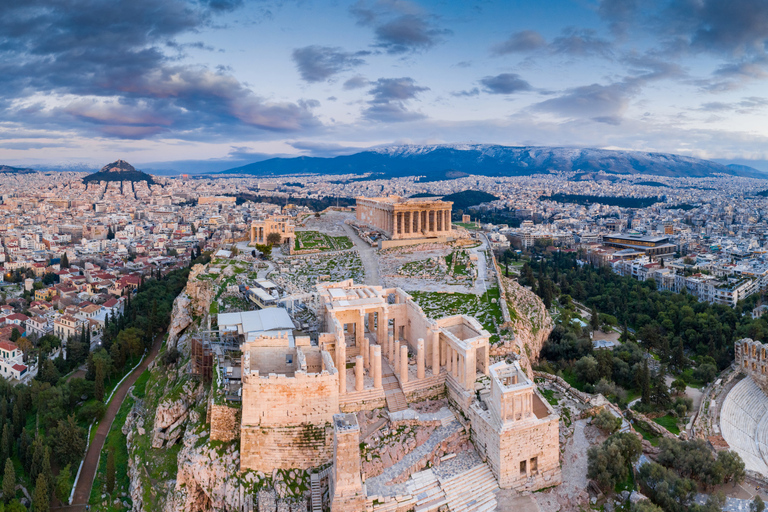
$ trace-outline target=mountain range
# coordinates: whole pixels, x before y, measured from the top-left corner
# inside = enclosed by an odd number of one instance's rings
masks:
[[[413,176],[422,176],[423,181],[455,178],[467,174],[490,176],[520,176],[562,171],[589,173],[600,172],[621,175],[648,175],[674,177],[708,177],[721,174],[725,175],[768,179],[768,173],[743,165],[726,165],[708,160],[671,154],[616,150],[558,147],[519,147],[479,144],[458,144],[454,145],[400,145],[371,149],[353,154],[328,158],[318,157],[273,158],[222,171],[223,174],[245,174],[258,176],[302,174],[321,174],[330,175],[375,173],[374,180]]]
[[[0,174],[28,174],[37,172],[36,170],[28,168],[21,168],[4,165],[0,164]]]

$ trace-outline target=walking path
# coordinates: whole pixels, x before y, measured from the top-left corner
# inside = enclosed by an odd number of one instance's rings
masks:
[[[380,275],[379,277],[378,259],[375,252],[375,248],[372,247],[358,236],[356,232],[348,224],[341,224],[352,242],[353,242],[363,263],[365,271],[365,284],[376,286],[381,285]]]
[[[107,407],[105,414],[97,429],[93,441],[88,448],[74,494],[72,505],[68,507],[61,507],[73,511],[85,511],[89,499],[100,457],[106,437],[109,432],[115,417],[119,410],[131,386],[133,386],[138,378],[156,357],[162,344],[164,333],[157,336],[150,351],[139,366],[127,377],[116,391]]]

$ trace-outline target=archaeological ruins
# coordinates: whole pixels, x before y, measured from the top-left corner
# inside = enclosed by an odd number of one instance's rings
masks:
[[[331,511],[362,511],[365,503],[390,503],[388,510],[407,510],[409,496],[402,484],[378,485],[360,469],[371,459],[362,457],[362,429],[353,413],[385,409],[392,424],[411,425],[419,421],[409,407],[430,400],[447,398],[453,409],[422,415],[431,424],[461,435],[488,465],[493,486],[532,491],[561,483],[558,431],[559,418],[517,362],[489,364],[489,334],[476,319],[459,314],[432,321],[403,289],[358,284],[348,281],[318,284],[319,309],[322,315],[322,328],[316,345],[307,337],[262,319],[256,327],[249,327],[245,312],[236,332],[241,341],[242,408],[239,428],[241,470],[251,469],[267,474],[280,470],[326,467]],[[429,453],[408,474],[427,467],[427,460],[441,461]],[[212,421],[212,432],[222,432]]]
[[[432,239],[446,240],[452,235],[451,212],[453,203],[436,199],[424,198],[404,198],[397,196],[374,198],[357,198],[357,221],[379,230],[391,241],[398,241]],[[384,244],[383,247],[392,246],[397,244]]]

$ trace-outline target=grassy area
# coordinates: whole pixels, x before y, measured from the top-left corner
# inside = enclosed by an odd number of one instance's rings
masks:
[[[498,288],[493,288],[481,295],[466,293],[422,292],[416,291],[411,293],[414,300],[424,311],[427,316],[434,319],[457,314],[464,314],[475,317],[487,331],[498,338],[497,326],[503,325],[503,318],[499,304],[500,292]],[[491,301],[497,299],[496,304]]]
[[[294,244],[295,250],[299,250],[316,249],[322,251],[333,251],[353,248],[354,243],[346,236],[340,236],[336,237],[315,231],[297,231]]]
[[[635,484],[633,468],[629,465],[628,471],[628,475],[624,480],[617,483],[614,489],[615,493],[619,493],[626,490],[630,492],[635,489]]]
[[[555,391],[550,389],[540,388],[539,387],[539,391],[542,395],[547,401],[550,405],[555,406],[559,403],[558,399],[554,397]]]
[[[580,391],[584,391],[584,383],[578,379],[574,372],[569,369],[567,369],[562,372],[562,378],[570,385]]]
[[[474,222],[467,223],[459,222],[454,222],[451,224],[456,225],[462,227],[469,230],[474,230],[479,229],[478,225]]]
[[[652,446],[657,446],[659,442],[660,437],[653,433],[645,423],[640,421],[636,421],[633,425],[634,429],[642,435],[644,439],[650,442]]]
[[[307,262],[296,262],[288,273],[280,274],[283,278],[291,282],[300,288],[307,291],[315,291],[318,279],[331,282],[343,281],[350,278],[359,283],[364,282],[365,272],[362,260],[355,251],[331,256],[324,256],[318,255],[310,257]]]
[[[665,428],[672,433],[679,436],[680,431],[677,425],[677,418],[670,414],[666,415],[658,418],[654,418],[653,421],[658,424]]]

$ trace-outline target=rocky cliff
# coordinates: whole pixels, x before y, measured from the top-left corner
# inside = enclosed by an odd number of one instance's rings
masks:
[[[519,355],[522,367],[527,371],[528,375],[532,379],[532,364],[537,362],[542,348],[554,327],[554,323],[540,298],[528,288],[522,286],[514,279],[500,277],[501,283],[504,289],[502,296],[506,301],[509,311],[510,321],[504,325],[514,333],[514,340],[504,344],[492,347],[490,355],[504,355],[512,351]]]
[[[196,319],[205,318],[209,313],[211,304],[215,296],[215,289],[214,284],[211,280],[198,278],[208,269],[206,265],[197,264],[191,269],[186,286],[183,292],[175,299],[169,329],[168,345],[172,347],[176,346],[180,334]]]

